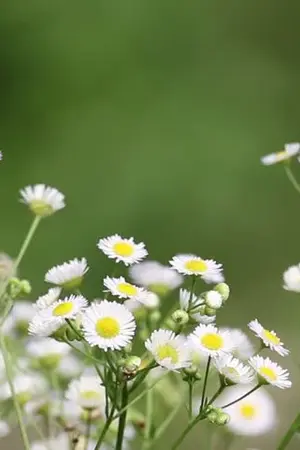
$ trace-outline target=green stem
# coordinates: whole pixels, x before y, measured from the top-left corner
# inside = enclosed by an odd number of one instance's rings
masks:
[[[108,430],[113,420],[114,420],[115,404],[114,404],[111,409],[110,413],[107,419],[100,435],[97,442],[95,447],[94,450],[99,450],[101,445]]]
[[[171,450],[174,450],[178,448],[183,441],[187,435],[196,424],[198,421],[202,420],[201,416],[197,416],[187,427],[179,437],[171,448]]]
[[[154,443],[158,440],[165,431],[169,425],[173,420],[181,408],[183,404],[183,401],[180,401],[176,407],[171,412],[167,417],[157,429],[153,441],[152,439],[151,447],[149,448],[153,447]]]
[[[216,400],[226,387],[226,385],[222,384],[221,385],[219,388],[209,401],[208,405],[206,406],[209,406]]]
[[[211,360],[211,356],[209,356],[208,359],[206,367],[205,375],[204,380],[202,395],[200,409],[200,414],[203,410],[205,399],[206,390],[207,386],[209,372],[210,368]]]
[[[222,406],[221,405],[221,409],[224,409],[242,400],[247,397],[252,393],[254,392],[262,386],[259,384],[247,392],[246,393],[235,400],[229,403]]]
[[[290,442],[295,434],[299,429],[300,425],[300,413],[299,413],[294,420],[284,436],[283,437],[278,447],[277,446],[277,450],[284,450]]]
[[[22,411],[16,395],[16,393],[13,382],[13,374],[11,362],[9,355],[6,348],[5,339],[2,333],[0,335],[0,344],[7,377],[7,379],[11,392],[13,402],[16,414],[25,450],[30,450],[30,446],[28,437],[25,425],[22,414]]]
[[[284,164],[285,171],[289,180],[297,192],[300,194],[300,186],[295,177],[290,167],[289,162],[288,164]]]
[[[142,450],[147,449],[149,448],[150,444],[151,436],[151,432],[153,409],[153,391],[150,389],[147,390],[146,405],[146,410],[145,425],[144,440],[142,448]]]
[[[128,382],[124,381],[122,392],[121,409],[125,409],[121,414],[119,420],[117,439],[115,450],[122,450],[124,434],[125,427],[126,423],[127,411],[126,407],[128,403],[128,392],[127,383]]]
[[[92,416],[91,411],[88,411],[87,421],[86,426],[85,443],[84,450],[87,450],[88,448],[90,436],[91,430]]]
[[[188,384],[189,384],[189,397],[188,410],[188,414],[189,422],[191,421],[193,413],[193,390],[194,384],[192,380],[190,380]]]
[[[196,283],[197,278],[194,274],[192,277],[192,281],[190,294],[188,306],[187,310],[189,310],[189,309],[191,305],[193,296]]]

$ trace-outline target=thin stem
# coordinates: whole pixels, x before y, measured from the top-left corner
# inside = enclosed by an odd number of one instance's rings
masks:
[[[181,408],[183,404],[183,401],[182,401],[178,403],[178,404],[171,412],[167,417],[157,429],[153,440],[152,441],[150,448],[153,447],[154,444],[162,435],[173,420]]]
[[[197,278],[196,277],[194,274],[192,277],[192,281],[190,293],[189,301],[187,310],[189,310],[189,309],[191,305],[193,296],[196,283]]]
[[[221,409],[224,409],[242,400],[261,387],[261,385],[259,384],[257,385],[249,391],[235,400],[229,403],[222,406],[221,405]]]
[[[81,334],[76,328],[73,324],[70,319],[65,319],[66,322],[74,333],[75,333],[80,340],[81,340],[83,336]]]
[[[193,413],[193,390],[194,384],[192,380],[190,380],[188,384],[189,384],[189,397],[188,410],[188,414],[189,422],[191,421]]]
[[[300,413],[299,413],[294,420],[284,436],[283,437],[277,448],[277,450],[284,450],[290,442],[295,434],[299,429],[300,425]]]
[[[203,388],[201,401],[200,410],[199,412],[201,413],[203,410],[205,399],[206,390],[207,386],[208,377],[210,368],[211,360],[211,356],[209,356],[208,359],[206,367],[206,371],[205,372]]]
[[[22,245],[18,255],[13,266],[15,271],[17,269],[24,256],[31,241],[39,224],[41,220],[41,216],[35,216],[27,234]]]
[[[99,437],[95,447],[94,450],[99,450],[105,436],[113,420],[114,420],[115,404],[113,404],[109,416],[106,421],[101,433]]]
[[[183,441],[187,435],[200,419],[198,415],[192,422],[191,422],[179,437],[171,448],[171,450],[174,450],[178,448]]]
[[[73,349],[80,354],[91,360],[91,361],[95,363],[99,363],[99,361],[91,355],[84,351],[78,348],[72,343],[66,339],[61,339],[66,343]]]
[[[221,384],[219,388],[209,401],[208,405],[206,406],[209,406],[216,400],[226,387],[226,385],[222,384]]]
[[[84,450],[87,450],[88,448],[89,442],[91,431],[92,416],[91,411],[88,411],[86,426],[85,443]]]
[[[291,169],[289,164],[284,164],[285,171],[289,180],[297,192],[300,194],[300,186],[295,177]]]
[[[153,391],[150,389],[147,390],[146,403],[146,410],[145,425],[144,440],[142,450],[149,448],[149,446],[151,438],[152,415],[153,415]]]
[[[108,394],[107,379],[107,369],[108,368],[104,367],[104,371],[105,389],[105,414],[107,421],[109,417],[109,398]]]
[[[124,433],[126,422],[127,413],[127,409],[125,409],[121,414],[119,420],[117,439],[115,450],[122,450],[123,443]],[[122,394],[121,409],[125,408],[127,406],[128,402],[128,392],[127,383],[125,380],[122,391]]]
[[[16,395],[16,393],[13,382],[13,377],[11,361],[8,353],[6,348],[5,339],[2,333],[0,335],[0,344],[7,377],[7,379],[11,392],[13,402],[22,438],[25,450],[30,450],[30,446],[28,437],[25,425],[22,414],[22,411]]]

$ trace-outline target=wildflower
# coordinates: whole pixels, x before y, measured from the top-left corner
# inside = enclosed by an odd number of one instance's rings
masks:
[[[92,304],[84,313],[82,319],[82,324],[85,337],[91,346],[97,346],[105,351],[110,349],[114,350],[118,350],[126,346],[133,338],[136,326],[134,318],[131,312],[123,305],[105,300],[98,303]]]
[[[85,258],[79,259],[76,258],[67,262],[66,262],[61,265],[55,266],[48,271],[45,276],[45,281],[62,287],[66,289],[71,290],[78,288],[82,282],[84,276],[88,270],[87,262]]]
[[[150,353],[151,353],[158,364],[170,370],[176,370],[184,367],[188,367],[191,363],[190,358],[190,352],[185,338],[181,336],[177,336],[172,331],[162,329],[153,331],[149,339],[145,342],[145,346]]]
[[[223,301],[222,297],[220,293],[214,290],[209,290],[211,291],[206,292],[204,296],[206,305],[211,308],[216,309],[218,309],[222,307]]]
[[[28,325],[33,316],[35,311],[31,303],[27,301],[16,301],[9,315],[6,319],[3,326],[3,332],[8,335],[15,332],[21,335],[27,334]]]
[[[292,157],[298,154],[300,150],[300,144],[298,143],[289,143],[284,145],[284,150],[278,152],[272,153],[262,157],[261,160],[262,164],[267,165],[272,165],[276,163],[288,160]]]
[[[252,393],[243,399],[226,408],[225,410],[230,416],[230,420],[227,426],[229,431],[237,435],[261,435],[273,430],[277,422],[276,407],[272,398],[265,389],[261,388],[259,390]],[[244,386],[239,385],[226,388],[226,389],[216,401],[216,405],[222,406],[234,401],[248,392],[255,386],[252,385]]]
[[[99,249],[111,259],[115,259],[117,263],[122,262],[127,266],[139,262],[146,257],[148,253],[143,242],[136,244],[133,238],[122,238],[120,235],[116,234],[106,238],[100,239],[97,245]]]
[[[295,292],[300,292],[300,264],[289,267],[283,274],[284,285],[284,289]]]
[[[232,341],[230,335],[228,331],[220,331],[218,328],[211,324],[207,325],[199,324],[201,325],[197,326],[193,333],[189,335],[189,339],[199,348],[210,356],[218,356],[223,353],[227,353],[231,351],[232,347]]]
[[[38,339],[33,339],[29,341],[26,347],[27,353],[32,357],[36,359],[45,367],[53,369],[57,367],[63,356],[68,354],[71,349],[67,344],[55,340],[50,338],[42,338]]]
[[[259,323],[257,319],[255,319],[248,324],[249,328],[254,332],[257,337],[261,339],[264,345],[265,346],[270,348],[270,349],[275,351],[282,356],[286,356],[289,352],[289,350],[285,349],[283,344],[280,339],[276,334],[274,331],[270,331],[266,329]]]
[[[51,304],[46,308],[40,310],[38,314],[46,320],[60,321],[62,319],[74,319],[81,312],[87,307],[88,303],[86,299],[80,295],[76,296],[72,295],[67,297],[63,300],[58,300]]]
[[[35,215],[43,217],[48,216],[61,209],[65,207],[64,195],[55,188],[50,187],[43,184],[39,184],[32,186],[28,186],[20,191],[21,198],[21,202],[27,204],[29,208]]]
[[[246,360],[255,354],[255,349],[252,343],[248,337],[243,331],[239,329],[229,328],[219,328],[223,331],[229,331],[233,345],[233,347],[230,352],[235,357],[241,360]]]
[[[179,272],[185,275],[191,275],[200,276],[205,282],[210,283],[220,282],[222,277],[222,264],[217,263],[213,260],[205,260],[200,257],[190,254],[180,254],[173,257],[170,261],[171,266]]]
[[[67,399],[77,404],[83,408],[88,409],[102,408],[105,404],[105,388],[101,386],[99,378],[96,376],[83,376],[78,380],[72,380],[68,387],[65,395]]]
[[[132,284],[127,282],[124,277],[115,278],[111,278],[107,276],[104,280],[104,285],[111,294],[118,297],[122,299],[126,298],[127,299],[134,299],[138,300],[138,297],[142,295],[145,292],[144,289],[138,287]]]
[[[225,383],[230,384],[250,384],[254,379],[254,372],[251,367],[247,366],[231,355],[225,354],[221,356],[214,359],[214,364],[219,373],[224,377]]]
[[[50,288],[47,293],[39,297],[34,305],[33,305],[36,310],[41,310],[46,308],[58,300],[61,292],[61,288],[57,287],[53,288]]]
[[[183,283],[183,277],[178,273],[177,273],[169,267],[163,265],[158,262],[154,261],[146,261],[136,265],[132,266],[129,271],[130,275],[134,282],[150,290],[159,295],[164,295],[171,290],[175,289]]]
[[[29,323],[28,332],[31,335],[42,337],[46,337],[52,335],[65,325],[65,319],[63,318],[58,318],[54,320],[47,320],[39,314],[36,314]]]
[[[281,368],[278,364],[272,361],[268,357],[264,358],[260,356],[254,356],[249,359],[249,363],[255,371],[259,377],[260,384],[269,384],[273,386],[283,389],[290,388],[292,384],[289,379],[289,372],[285,369]]]
[[[185,289],[180,289],[179,296],[179,300],[181,309],[185,311],[192,309],[190,313],[191,318],[195,320],[196,322],[200,323],[207,324],[215,322],[216,316],[208,316],[199,312],[192,312],[197,311],[202,308],[195,308],[198,306],[204,305],[202,310],[205,310],[205,305],[203,299],[198,297],[194,293],[191,297],[191,292]]]
[[[45,393],[48,388],[46,382],[44,378],[38,374],[37,374],[16,375],[13,381],[14,388],[18,401],[23,405],[33,398]],[[9,383],[7,382],[1,387],[0,396],[0,400],[5,400],[10,399],[12,395]]]

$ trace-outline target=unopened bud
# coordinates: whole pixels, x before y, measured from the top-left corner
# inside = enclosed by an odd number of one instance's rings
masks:
[[[221,426],[225,425],[230,421],[230,417],[229,414],[223,412],[218,415],[216,420],[215,421],[216,424]]]
[[[214,290],[220,293],[222,297],[224,302],[229,298],[230,293],[230,289],[228,285],[229,284],[223,283],[218,283],[214,288]]]
[[[183,310],[176,310],[172,315],[172,320],[178,325],[183,325],[187,324],[189,320],[189,316],[187,312]]]
[[[165,323],[165,326],[169,329],[173,331],[175,331],[177,326],[175,322],[174,322],[172,318],[168,318]]]
[[[214,424],[215,424],[218,418],[218,413],[214,410],[212,410],[212,411],[208,413],[207,418],[208,421]]]
[[[205,315],[210,316],[215,316],[216,314],[216,310],[210,307],[206,307],[205,310]]]
[[[220,308],[221,307],[223,302],[223,298],[221,294],[218,292],[214,290],[210,290],[212,291],[208,291],[205,295],[205,299],[206,305],[210,308],[215,309],[215,310]]]
[[[21,283],[21,287],[22,293],[24,293],[26,295],[30,294],[32,289],[29,281],[27,280],[22,280]]]
[[[141,358],[140,358],[136,356],[129,356],[125,361],[123,367],[123,373],[126,375],[135,375],[141,364]]]
[[[190,376],[194,376],[197,372],[198,369],[197,368],[195,365],[191,365],[190,367],[187,367],[183,369],[183,371],[186,375]]]
[[[129,343],[124,347],[123,351],[124,349],[124,352],[128,354],[131,353],[132,349],[132,345],[133,344]]]
[[[194,376],[194,378],[198,381],[200,381],[202,378],[202,372],[199,370],[198,369]]]

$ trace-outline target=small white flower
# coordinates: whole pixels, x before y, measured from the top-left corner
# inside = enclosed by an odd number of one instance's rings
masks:
[[[221,282],[221,278],[223,281],[222,272],[222,264],[218,264],[213,260],[206,260],[194,255],[190,254],[180,254],[173,257],[170,261],[171,266],[179,272],[185,275],[193,275],[200,276],[205,282],[210,283]]]
[[[213,357],[218,356],[223,353],[229,353],[233,346],[229,331],[220,331],[218,328],[211,324],[207,325],[200,324],[194,331],[194,332],[188,336],[192,343],[201,350],[207,353],[208,355]]]
[[[272,153],[262,157],[261,160],[262,164],[267,165],[273,165],[273,164],[287,160],[294,156],[298,154],[300,150],[300,144],[298,143],[288,143],[290,144],[286,144],[285,143],[284,150],[278,152]]]
[[[28,334],[41,337],[45,337],[50,336],[54,333],[60,328],[65,325],[65,321],[64,318],[59,318],[52,320],[46,319],[39,314],[36,314],[33,318],[29,324],[28,330]]]
[[[34,305],[33,305],[36,310],[40,310],[44,309],[52,304],[58,300],[61,292],[61,288],[57,287],[53,288],[50,288],[47,293],[39,297]]]
[[[83,376],[78,380],[74,380],[70,383],[66,392],[66,399],[67,399],[77,404],[81,407],[87,409],[103,408],[105,404],[105,388],[101,386],[99,378],[96,376]]]
[[[123,305],[105,300],[98,303],[92,304],[84,313],[82,319],[82,324],[86,340],[88,341],[91,346],[97,346],[105,351],[110,349],[114,350],[118,350],[126,346],[133,338],[135,332],[136,326],[134,318],[131,312]]]
[[[149,254],[145,248],[145,244],[141,242],[141,243],[136,244],[133,238],[122,238],[120,235],[116,234],[106,238],[100,239],[97,245],[99,249],[111,259],[115,259],[117,263],[122,262],[127,266],[139,262]]]
[[[204,300],[196,295],[194,293],[191,297],[191,292],[185,289],[180,289],[179,297],[180,307],[182,309],[187,312],[189,308],[204,305]],[[202,314],[199,312],[191,312],[191,316],[196,322],[205,324],[214,323],[216,318],[216,316],[209,316]]]
[[[15,331],[19,331],[23,333],[27,331],[29,321],[31,320],[35,313],[32,303],[25,301],[16,301],[9,315],[6,319],[3,325],[3,331],[5,334],[9,334]]]
[[[258,338],[260,338],[265,346],[270,348],[270,349],[275,351],[282,356],[285,356],[289,354],[289,350],[286,349],[280,339],[273,330],[271,331],[267,329],[266,329],[259,323],[257,319],[255,319],[248,324],[249,328],[253,331]]]
[[[277,420],[276,407],[272,398],[264,388],[260,388],[259,390],[252,393],[243,399],[226,408],[224,411],[230,415],[230,420],[226,427],[234,434],[248,436],[262,435],[272,430],[276,426]],[[255,386],[251,385],[245,386],[237,385],[226,388],[214,405],[220,407],[234,401],[248,392]]]
[[[45,393],[48,388],[47,384],[44,378],[37,374],[27,374],[25,375],[17,375],[13,380],[14,389],[18,399],[20,403],[24,404],[33,398]],[[10,387],[8,382],[1,386],[0,395],[0,400],[5,400],[9,399],[12,395]]]
[[[214,290],[209,290],[211,291],[206,292],[205,297],[205,302],[207,306],[214,309],[218,309],[222,307],[223,301],[222,297],[220,293]]]
[[[164,295],[169,291],[175,289],[183,283],[183,277],[167,266],[165,266],[155,261],[146,261],[136,265],[132,266],[129,271],[129,273],[134,282],[158,294]]]
[[[39,216],[46,216],[50,215],[59,210],[65,207],[64,195],[55,188],[50,187],[43,184],[39,184],[32,186],[28,186],[20,191],[21,198],[21,202],[27,204],[33,213]]]
[[[107,276],[104,280],[104,285],[111,294],[118,297],[122,299],[134,299],[138,300],[141,295],[145,292],[142,288],[136,286],[126,281],[124,277],[115,278],[111,278]]]
[[[229,332],[233,343],[233,347],[230,352],[234,355],[233,356],[241,360],[246,360],[255,354],[255,349],[252,343],[248,337],[243,331],[239,329],[227,328],[220,328],[220,330]]]
[[[260,356],[254,356],[249,359],[249,363],[253,368],[258,375],[261,382],[275,386],[282,389],[290,388],[292,384],[289,378],[289,372],[285,369],[281,368],[278,364],[272,361],[268,357],[264,358]]]
[[[84,276],[88,270],[87,260],[85,258],[79,259],[76,258],[67,262],[66,262],[61,265],[55,266],[46,272],[45,281],[56,285],[64,287],[66,289],[74,289],[80,286]]]
[[[253,382],[255,377],[255,373],[251,367],[247,366],[229,354],[225,354],[214,359],[214,364],[219,373],[224,376],[227,382],[234,384],[249,384]]]
[[[300,292],[300,264],[289,267],[283,274],[284,286],[283,284],[284,289],[295,292]]]
[[[67,297],[63,300],[59,300],[53,303],[45,309],[39,311],[39,315],[45,319],[50,320],[59,321],[62,319],[74,319],[80,313],[84,311],[88,304],[87,300],[81,295],[76,296],[72,295]]]
[[[1,438],[7,436],[10,432],[11,431],[10,427],[7,422],[6,422],[2,420],[0,420],[0,436]]]
[[[153,331],[149,339],[145,342],[145,346],[150,353],[151,353],[158,364],[170,370],[176,370],[184,367],[188,367],[191,363],[190,356],[190,350],[188,345],[186,339],[179,335],[176,336],[175,333],[169,330],[160,329]]]
[[[27,353],[32,357],[35,358],[55,357],[60,358],[66,355],[70,352],[71,348],[65,343],[56,341],[56,340],[49,338],[44,338],[36,339],[36,338],[29,341],[26,346]]]

